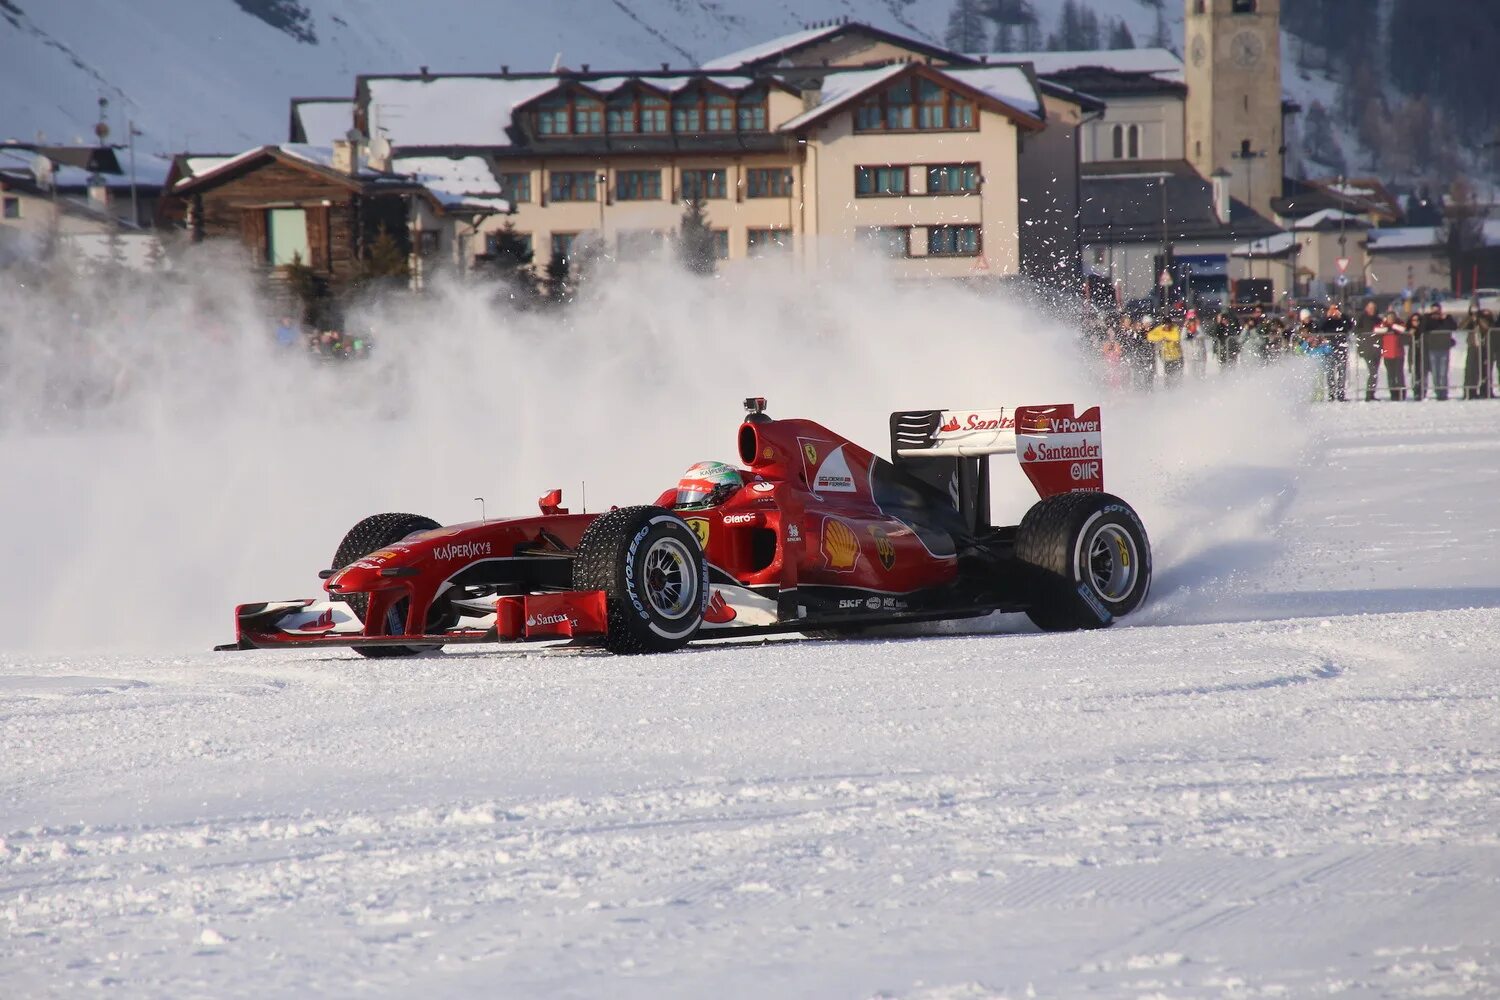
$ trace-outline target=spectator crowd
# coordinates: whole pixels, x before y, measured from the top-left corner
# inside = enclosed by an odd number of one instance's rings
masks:
[[[1280,312],[1259,307],[1238,311],[1226,308],[1215,311],[1172,306],[1155,313],[1141,311],[1106,314],[1086,327],[1090,347],[1101,357],[1105,383],[1112,389],[1152,390],[1159,384],[1171,389],[1188,377],[1199,379],[1243,365],[1270,365],[1291,355],[1311,358],[1319,368],[1315,399],[1346,402],[1351,391],[1375,402],[1383,389],[1390,400],[1450,399],[1450,394],[1466,399],[1493,399],[1500,391],[1496,368],[1500,361],[1500,326],[1490,311],[1473,304],[1461,319],[1448,314],[1439,302],[1423,310],[1383,310],[1369,300],[1349,314],[1337,301],[1322,307],[1303,306]],[[1462,359],[1462,370],[1455,380],[1455,364]]]
[[[305,329],[290,318],[284,316],[279,320],[275,330],[275,340],[278,347],[287,351],[300,351],[319,361],[330,362],[362,359],[368,357],[374,346],[368,335],[358,335],[340,330]]]

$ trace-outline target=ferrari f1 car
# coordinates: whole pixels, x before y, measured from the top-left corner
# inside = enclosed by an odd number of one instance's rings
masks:
[[[220,649],[344,646],[370,657],[409,655],[451,644],[540,640],[598,644],[616,653],[666,652],[694,640],[795,631],[818,637],[854,636],[873,626],[1022,612],[1047,631],[1102,628],[1137,609],[1147,597],[1153,569],[1147,531],[1129,504],[1104,492],[1100,409],[1055,405],[968,411],[930,410],[892,413],[890,462],[810,420],[770,418],[763,399],[751,399],[736,437],[741,468],[727,495],[677,510],[671,490],[651,505],[612,508],[604,513],[569,513],[556,489],[541,499],[539,514],[446,526],[412,513],[379,513],[352,526],[323,574],[327,598],[244,604],[237,608],[237,641]],[[1013,453],[1040,497],[1016,526],[991,525],[989,457]]]

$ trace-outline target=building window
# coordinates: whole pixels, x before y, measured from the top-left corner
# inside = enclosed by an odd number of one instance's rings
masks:
[[[528,203],[532,200],[531,183],[531,174],[527,172],[501,173],[500,178],[502,197],[512,203]]]
[[[1206,0],[1195,0],[1194,7],[1194,13],[1199,15],[1206,14]]]
[[[747,250],[752,257],[774,252],[790,251],[792,236],[790,230],[774,228],[747,229]]]
[[[1115,159],[1124,159],[1124,131],[1123,126],[1117,124],[1112,127],[1112,157]]]
[[[762,132],[767,130],[767,96],[764,90],[757,90],[741,95],[738,106],[738,127],[740,131],[753,131]]]
[[[19,197],[7,196],[3,200],[3,218],[10,219],[17,219],[21,218],[21,203]]]
[[[604,130],[604,107],[602,103],[594,99],[579,98],[575,104],[574,113],[574,130],[576,134],[584,135],[601,134]]]
[[[658,97],[643,97],[641,102],[639,123],[641,132],[652,134],[666,133],[668,129],[668,119],[669,105],[665,99]]]
[[[305,209],[269,209],[267,213],[267,261],[274,266],[291,265],[295,260],[304,265],[310,265],[309,245]]]
[[[727,171],[723,168],[682,170],[681,197],[684,201],[694,200],[722,199],[727,197]]]
[[[971,194],[979,191],[980,183],[979,164],[946,164],[927,167],[927,191],[929,195]]]
[[[639,131],[638,108],[633,93],[611,98],[607,114],[607,131],[612,134],[631,134]]]
[[[551,235],[550,247],[553,260],[561,260],[565,262],[572,258],[578,233],[574,232],[565,233],[558,232]]]
[[[1233,0],[1232,7],[1232,12],[1238,14],[1254,14],[1257,9],[1257,4],[1256,0]]]
[[[905,166],[895,167],[874,167],[862,166],[856,168],[856,197],[876,197],[905,195],[908,190],[909,168]]]
[[[622,259],[636,259],[651,256],[661,251],[666,237],[662,231],[646,229],[647,230],[622,230],[617,236],[618,256]]]
[[[729,257],[729,233],[727,229],[716,229],[711,231],[715,259],[726,261]]]
[[[734,99],[718,94],[711,94],[707,96],[705,112],[706,132],[733,132],[735,127],[736,109]]]
[[[538,104],[537,121],[537,132],[544,136],[603,134],[605,117],[603,103],[595,98],[583,95],[554,94]]]
[[[914,91],[912,80],[900,82],[860,105],[855,112],[855,129],[862,131],[885,130],[901,131],[917,129],[926,130],[973,130],[976,126],[974,103],[926,79],[916,79]]]
[[[928,228],[928,244],[927,251],[929,256],[977,256],[980,251],[980,230],[978,226],[966,225],[962,226],[937,226]]]
[[[747,180],[747,198],[787,197],[792,194],[793,173],[791,168],[753,168],[748,171]]]
[[[660,200],[662,195],[661,174],[660,170],[628,170],[616,172],[615,190],[617,199],[621,201],[651,201]]]
[[[699,94],[688,94],[674,99],[672,106],[672,123],[674,131],[680,133],[696,133],[702,131],[702,113]]]
[[[860,239],[875,252],[883,256],[895,258],[903,258],[910,255],[910,231],[908,227],[882,227],[863,227],[858,232]]]
[[[1127,134],[1128,138],[1128,157],[1131,159],[1140,159],[1140,136],[1141,132],[1140,125],[1133,125],[1129,126]]]
[[[515,249],[519,251],[521,256],[529,259],[533,252],[533,240],[531,234],[515,232],[507,233],[497,231],[485,234],[485,254],[492,259],[498,258],[505,249],[504,242],[507,236],[515,242]],[[424,238],[430,235],[436,237],[438,233],[425,230],[422,234]],[[435,246],[430,249],[436,250]]]
[[[549,185],[549,199],[554,202],[581,202],[597,200],[597,175],[592,171],[555,171],[550,174]]]

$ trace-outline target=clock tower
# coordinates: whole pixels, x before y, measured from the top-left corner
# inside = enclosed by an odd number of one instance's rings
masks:
[[[1270,201],[1281,195],[1284,153],[1279,15],[1282,0],[1185,0],[1184,47],[1188,92],[1185,119],[1185,148],[1188,161],[1206,178],[1223,169],[1232,176],[1230,195],[1271,216]]]

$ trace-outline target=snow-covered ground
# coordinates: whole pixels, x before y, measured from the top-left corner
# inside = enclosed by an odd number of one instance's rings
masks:
[[[1500,994],[1500,402],[1304,406],[1282,460],[1239,427],[1207,478],[1171,474],[1203,461],[1172,458],[1134,488],[1162,553],[1153,604],[1128,626],[1093,634],[1041,635],[1013,621],[998,633],[738,645],[639,658],[487,651],[378,663],[342,654],[0,656],[0,996],[278,996],[339,995],[650,997],[1379,997]],[[1153,432],[1158,455],[1210,446],[1216,435],[1179,418]],[[1120,424],[1152,414],[1149,404],[1118,406]]]

